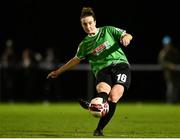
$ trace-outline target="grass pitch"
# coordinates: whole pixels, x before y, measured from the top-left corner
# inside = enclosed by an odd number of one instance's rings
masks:
[[[3,138],[73,138],[91,138],[95,137],[92,134],[98,122],[98,118],[92,117],[89,112],[81,108],[78,103],[51,103],[47,105],[41,104],[0,104],[0,137]],[[114,116],[110,122],[104,130],[105,138],[157,138],[180,138],[180,105],[154,104],[143,104],[131,103],[118,103],[117,110]]]

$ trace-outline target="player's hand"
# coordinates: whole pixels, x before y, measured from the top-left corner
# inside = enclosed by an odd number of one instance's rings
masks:
[[[120,39],[121,44],[123,44],[126,48],[130,43],[130,42],[132,39],[132,35],[131,35],[127,33],[122,37],[121,41]]]
[[[52,78],[57,78],[59,74],[58,73],[57,71],[53,71],[51,72],[47,75],[47,79]]]
[[[121,42],[125,47],[129,45],[130,43],[130,39],[129,38],[125,36],[125,38],[124,36],[121,40]]]

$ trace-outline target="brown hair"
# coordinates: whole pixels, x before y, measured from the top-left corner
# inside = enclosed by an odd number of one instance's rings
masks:
[[[82,8],[80,19],[85,17],[87,16],[91,16],[95,19],[93,20],[96,20],[95,14],[92,8],[90,7],[83,7],[83,10]]]

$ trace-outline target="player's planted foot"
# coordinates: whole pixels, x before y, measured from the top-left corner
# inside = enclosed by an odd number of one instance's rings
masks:
[[[95,136],[104,136],[103,132],[104,131],[100,129],[96,129],[93,134]]]
[[[83,108],[88,110],[89,108],[90,103],[89,102],[82,99],[79,99],[79,104],[82,106],[80,107],[84,107]]]

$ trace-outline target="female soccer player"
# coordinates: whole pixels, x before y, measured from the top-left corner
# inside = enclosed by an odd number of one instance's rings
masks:
[[[103,136],[103,130],[110,120],[114,114],[116,107],[117,103],[122,96],[125,90],[129,88],[130,82],[130,65],[122,49],[123,46],[127,47],[132,39],[132,35],[126,33],[126,31],[116,27],[110,26],[96,27],[96,19],[94,11],[91,7],[83,7],[80,18],[81,23],[82,27],[87,34],[87,35],[81,42],[78,47],[77,52],[73,58],[63,65],[57,69],[52,71],[48,74],[47,78],[55,78],[62,73],[70,69],[81,62],[81,60],[87,58],[91,66],[93,72],[96,78],[96,83],[97,97],[103,98],[103,102],[108,101],[109,105],[109,113],[104,117],[100,118],[99,122],[96,129],[94,131],[93,136]],[[80,103],[83,108],[88,109],[89,103],[83,100],[80,100]]]

